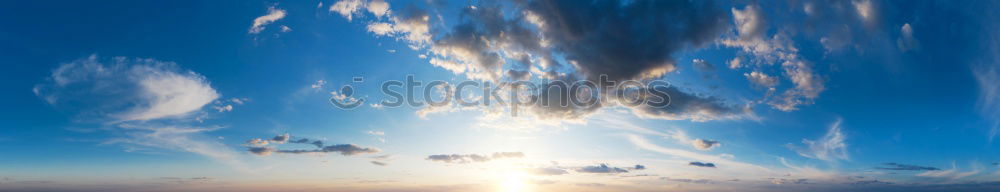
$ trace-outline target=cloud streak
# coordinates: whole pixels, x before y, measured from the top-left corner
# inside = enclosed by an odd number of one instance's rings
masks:
[[[442,162],[447,163],[459,163],[461,164],[475,162],[486,162],[494,160],[510,158],[521,158],[525,156],[522,152],[498,152],[491,155],[467,154],[447,154],[431,155],[426,158],[426,160]]]
[[[139,145],[165,149],[190,152],[206,156],[234,167],[242,169],[246,167],[237,159],[238,155],[224,145],[202,134],[222,127],[197,125],[198,120],[209,112],[202,110],[204,106],[218,99],[220,95],[203,76],[191,71],[182,70],[174,63],[150,59],[118,57],[107,59],[92,56],[61,64],[44,83],[36,85],[33,89],[34,93],[57,109],[74,114],[83,122],[96,123],[113,127],[110,131],[119,132],[126,137],[110,139],[105,144]]]
[[[941,170],[939,169],[940,168],[923,166],[913,165],[894,163],[886,163],[885,162],[884,167],[877,167],[874,169],[891,170],[913,171],[925,170],[923,171],[928,171]]]

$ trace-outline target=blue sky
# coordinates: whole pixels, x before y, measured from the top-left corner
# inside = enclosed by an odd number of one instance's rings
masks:
[[[1000,189],[1000,173],[997,134],[1000,122],[1000,63],[996,3],[987,1],[784,1],[780,2],[592,1],[340,1],[206,1],[10,2],[0,7],[0,63],[4,65],[0,139],[0,191],[583,191],[987,191]],[[672,104],[662,108],[605,103],[595,108],[558,108],[530,105],[515,110],[506,105],[383,106],[393,98],[380,91],[382,83],[412,77],[425,83],[437,80],[454,85],[467,81],[485,83],[596,80],[601,74],[614,80],[667,81]],[[365,100],[359,108],[341,109],[330,101]],[[472,93],[468,99],[479,100],[482,94]],[[344,93],[343,86],[353,87],[353,94]]]

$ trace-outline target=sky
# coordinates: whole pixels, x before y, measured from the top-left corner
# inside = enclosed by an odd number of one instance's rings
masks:
[[[0,75],[0,104],[0,191],[999,191],[1000,183],[1000,27],[995,1],[628,1],[606,0],[584,1],[536,0],[497,1],[373,0],[271,1],[134,1],[14,1],[0,6]],[[566,92],[555,84],[604,81],[637,83],[639,87]],[[580,98],[597,99],[589,106],[565,106],[517,102],[521,100],[563,102]],[[508,85],[520,82],[536,86],[522,89]],[[642,104],[629,104],[628,98],[644,99]]]

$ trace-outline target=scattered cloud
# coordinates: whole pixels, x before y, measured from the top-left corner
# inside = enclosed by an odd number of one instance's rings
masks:
[[[728,38],[723,38],[717,42],[725,46],[742,48],[742,52],[748,56],[754,56],[757,62],[769,64],[774,63],[780,63],[783,77],[791,81],[794,86],[785,90],[779,95],[770,99],[767,103],[776,109],[783,111],[795,111],[802,105],[812,104],[814,99],[825,90],[824,80],[813,70],[812,64],[802,58],[799,54],[799,50],[792,42],[787,32],[780,31],[770,36],[766,35],[767,29],[763,23],[765,22],[759,7],[755,5],[748,5],[741,9],[732,8],[737,33]],[[751,73],[747,75],[752,81],[759,80],[766,86],[777,80],[761,79],[762,73],[755,76]],[[730,68],[737,68],[741,66],[746,66],[744,60],[738,57],[730,62]],[[772,65],[759,65],[758,68]]]
[[[516,2],[507,10],[502,4],[463,7],[460,11],[461,21],[433,33],[429,29],[431,18],[426,12],[416,8],[404,9],[402,13],[392,12],[386,20],[376,19],[368,23],[367,30],[377,36],[393,37],[409,42],[413,49],[425,49],[428,54],[422,54],[422,58],[428,58],[430,64],[472,79],[499,81],[504,79],[559,78],[566,80],[581,79],[596,79],[603,74],[613,80],[658,78],[676,69],[673,53],[708,44],[724,31],[728,19],[726,12],[708,2],[672,1],[647,1],[576,3],[543,0]],[[645,117],[679,120],[690,119],[701,121],[738,118],[745,114],[745,108],[732,106],[714,98],[693,95],[670,88],[677,96],[669,108],[635,108]],[[603,106],[586,108],[532,106],[533,115],[543,118],[576,120],[586,116]],[[366,5],[361,1],[339,1],[343,6],[332,9],[350,19],[350,15],[361,14],[357,9]],[[538,95],[539,98],[560,99],[565,95]],[[672,23],[660,22],[639,22],[662,19],[677,21]],[[648,34],[673,34],[665,36]],[[592,26],[620,26],[616,27],[596,27]],[[624,37],[632,38],[625,42]]]
[[[225,105],[223,106],[212,106],[214,107],[211,107],[219,112],[226,112],[234,110],[232,105]]]
[[[716,147],[721,146],[720,142],[712,140],[694,139],[696,140],[692,140],[692,146],[699,150],[709,150]]]
[[[389,14],[389,4],[387,3],[383,0],[373,0],[368,3],[366,7],[367,11],[372,14],[379,18]]]

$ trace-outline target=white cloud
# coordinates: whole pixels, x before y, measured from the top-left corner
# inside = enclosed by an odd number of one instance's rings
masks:
[[[352,19],[354,14],[358,13],[360,9],[364,6],[362,0],[342,0],[337,2],[330,6],[329,11],[338,13],[349,21],[353,20]]]
[[[64,64],[54,70],[50,78],[51,82],[37,85],[33,89],[35,93],[56,107],[71,107],[85,114],[97,116],[88,118],[109,118],[116,122],[137,120],[141,121],[188,116],[221,96],[212,88],[203,76],[189,71],[180,71],[174,63],[157,61],[150,59],[132,59],[117,57],[107,61],[100,60],[95,54],[87,58]],[[87,104],[78,106],[72,103]]]
[[[729,61],[728,62],[728,67],[731,69],[736,69],[740,67],[743,62],[741,57],[736,57]]]
[[[777,78],[768,75],[757,71],[753,71],[749,73],[744,73],[744,75],[751,83],[764,87],[775,87],[778,83],[778,82]]]
[[[840,124],[843,120],[838,120],[832,124],[825,135],[817,140],[803,139],[802,143],[805,144],[805,149],[791,144],[785,145],[790,149],[797,152],[800,155],[804,157],[829,161],[833,161],[839,159],[845,160],[849,159],[847,152],[847,145],[845,142],[847,136],[842,133]]]
[[[287,12],[284,10],[273,7],[268,7],[268,14],[255,18],[252,26],[249,30],[249,34],[257,34],[264,30],[266,25],[270,24],[285,17]]]
[[[748,5],[742,10],[732,9],[735,26],[738,36],[720,39],[718,43],[725,46],[742,48],[742,51],[756,57],[755,61],[770,64],[780,62],[784,77],[792,81],[795,86],[786,90],[766,103],[774,108],[783,111],[790,111],[797,110],[800,105],[812,104],[814,99],[818,97],[825,89],[822,78],[814,72],[812,64],[799,57],[798,49],[788,35],[781,30],[768,38],[764,38],[767,31],[764,27],[764,23],[760,8],[754,5]],[[730,61],[730,68],[734,69],[742,66],[746,66],[745,61],[738,58]],[[755,76],[764,83],[770,83],[769,79],[759,79],[765,76]]]

